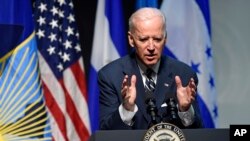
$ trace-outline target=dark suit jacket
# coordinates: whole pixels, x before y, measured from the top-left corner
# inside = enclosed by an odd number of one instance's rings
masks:
[[[147,106],[145,103],[145,96],[144,85],[142,79],[135,57],[135,53],[131,54],[110,63],[101,69],[98,73],[98,83],[100,91],[99,100],[99,112],[100,128],[101,130],[128,129],[148,129],[151,121],[151,117],[147,112]],[[160,115],[166,114],[166,107],[161,109],[161,105],[165,102],[166,98],[170,97],[174,97],[176,100],[176,85],[174,77],[178,74],[181,78],[183,86],[186,86],[191,78],[194,78],[196,84],[198,84],[198,79],[196,73],[187,65],[183,63],[166,56],[162,56],[160,65],[159,70],[157,76],[157,81],[154,95],[156,100],[156,105],[158,109],[159,116]],[[121,90],[122,82],[126,73],[130,76],[133,74],[137,77],[136,89],[137,93],[136,100],[136,105],[138,106],[138,110],[136,114],[133,119],[133,126],[129,126],[124,123],[121,119],[118,109],[119,105],[122,103]],[[202,122],[200,118],[200,112],[198,107],[197,100],[192,104],[195,111],[195,121],[192,125],[188,127],[184,127],[179,118],[176,124],[181,128],[198,128],[202,127]]]

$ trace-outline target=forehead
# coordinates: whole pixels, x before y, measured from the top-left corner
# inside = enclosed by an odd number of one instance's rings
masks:
[[[139,19],[135,21],[135,25],[134,32],[138,35],[160,35],[164,34],[165,29],[161,17],[157,16],[156,16],[154,17],[153,17],[149,19],[145,19],[143,20]]]

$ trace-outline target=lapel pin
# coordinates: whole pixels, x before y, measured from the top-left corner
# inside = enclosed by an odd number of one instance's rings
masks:
[[[164,82],[164,86],[169,87],[169,84],[165,83]]]

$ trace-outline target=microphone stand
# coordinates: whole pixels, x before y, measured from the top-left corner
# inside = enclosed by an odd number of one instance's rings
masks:
[[[151,123],[149,124],[149,128],[154,125],[158,123],[159,123],[159,119],[158,110],[155,103],[156,102],[154,97],[153,96],[152,92],[146,90],[146,98],[145,102],[147,105],[147,112],[151,117]]]
[[[151,98],[150,98],[146,100],[146,104],[148,105],[147,109],[147,113],[151,116],[151,122],[149,126],[151,127],[152,126],[158,123],[157,120],[157,115],[158,117],[157,113],[158,111],[155,105],[155,99]]]
[[[167,106],[167,113],[169,113],[169,117],[168,120],[170,123],[175,124],[176,123],[178,119],[177,112],[177,108],[176,103],[174,99],[175,98],[170,98],[166,100]]]

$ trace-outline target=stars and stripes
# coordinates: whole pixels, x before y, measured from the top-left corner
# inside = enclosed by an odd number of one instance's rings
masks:
[[[34,6],[34,16],[36,24],[36,33],[38,41],[39,52],[39,60],[41,71],[41,77],[43,81],[43,86],[45,94],[46,103],[51,115],[52,127],[52,132],[53,138],[57,141],[69,140],[80,141],[84,141],[88,139],[91,133],[90,127],[86,87],[84,66],[83,63],[83,59],[81,55],[81,49],[79,39],[79,35],[73,9],[73,2],[70,0],[37,0]]]

